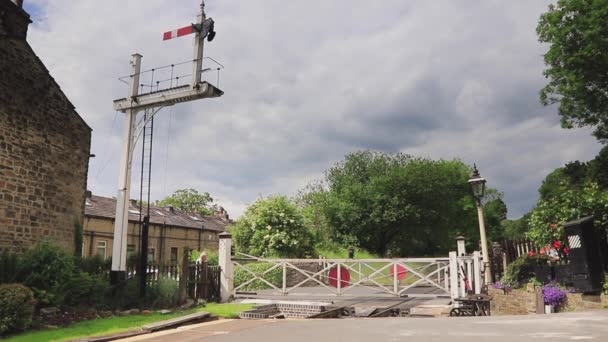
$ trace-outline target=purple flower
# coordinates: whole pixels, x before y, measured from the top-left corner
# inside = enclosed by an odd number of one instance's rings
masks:
[[[543,287],[543,293],[544,301],[545,305],[552,305],[556,307],[563,303],[567,296],[568,291],[563,290],[555,283],[549,283]]]
[[[511,285],[507,284],[504,284],[499,281],[494,283],[491,286],[496,289],[500,289],[509,291],[512,289]]]

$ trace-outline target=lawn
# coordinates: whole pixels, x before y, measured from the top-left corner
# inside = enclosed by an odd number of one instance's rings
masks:
[[[251,309],[253,304],[221,304],[209,303],[204,307],[200,307],[188,310],[165,314],[154,313],[147,315],[135,315],[119,317],[104,318],[88,321],[79,322],[68,327],[59,329],[30,332],[19,335],[6,339],[6,341],[22,342],[23,341],[62,341],[79,338],[117,333],[137,329],[144,325],[160,321],[174,318],[188,314],[204,311],[223,318],[237,318],[240,312]]]

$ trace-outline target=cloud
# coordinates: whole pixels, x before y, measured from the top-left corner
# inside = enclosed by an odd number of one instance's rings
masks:
[[[351,1],[207,0],[207,13],[216,20],[217,39],[205,45],[207,53],[227,66],[219,75],[224,97],[164,108],[155,119],[155,131],[152,198],[159,199],[184,186],[209,192],[236,217],[260,195],[295,192],[349,152],[364,149],[405,152],[433,158],[460,158],[468,163],[477,162],[489,183],[505,193],[510,217],[517,217],[533,207],[541,180],[549,171],[571,160],[592,158],[600,147],[586,130],[567,131],[560,128],[556,108],[543,108],[538,101],[538,90],[544,85],[542,55],[546,48],[538,44],[534,30],[539,17],[550,1],[447,0],[435,1]],[[189,60],[192,56],[191,37],[161,42],[161,33],[194,21],[199,1],[107,1],[27,0],[43,21],[30,27],[29,42],[94,131],[89,186],[96,193],[108,196],[115,195],[124,115],[112,112],[112,100],[126,96],[126,86],[116,79],[129,73],[129,55],[135,51],[143,54],[144,69]],[[136,196],[139,165],[136,156],[132,196]],[[216,81],[217,73],[207,73],[210,80]]]

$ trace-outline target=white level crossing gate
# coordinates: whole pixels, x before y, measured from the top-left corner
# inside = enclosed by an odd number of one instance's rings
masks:
[[[406,258],[384,259],[286,259],[261,258],[239,253],[233,258],[230,253],[231,240],[228,233],[220,237],[220,265],[222,269],[223,299],[245,293],[251,293],[251,289],[271,295],[292,295],[313,294],[317,296],[371,296],[375,295],[386,296],[434,297],[447,296],[454,298],[462,297],[469,293],[481,293],[483,277],[481,275],[481,256],[478,251],[468,256],[457,256],[456,252],[451,252],[446,258]],[[267,290],[259,291],[260,286]]]

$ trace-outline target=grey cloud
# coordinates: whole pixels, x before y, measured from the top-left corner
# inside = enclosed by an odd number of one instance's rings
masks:
[[[260,194],[293,193],[302,185],[315,178],[349,152],[368,148],[386,151],[402,151],[432,158],[462,158],[466,163],[479,162],[483,174],[505,194],[512,218],[522,214],[534,204],[543,174],[571,159],[590,159],[600,146],[584,131],[561,131],[555,109],[541,107],[536,94],[543,84],[541,56],[545,48],[538,43],[534,31],[539,15],[551,1],[448,0],[438,1],[352,1],[207,0],[207,13],[215,19],[218,36],[206,46],[206,55],[219,59],[227,67],[219,74],[224,97],[166,108],[156,118],[153,198],[161,198],[181,187],[193,187],[212,193],[237,215]],[[127,89],[116,78],[129,73],[128,56],[135,51],[143,54],[144,69],[191,59],[191,38],[161,42],[160,33],[193,22],[199,1],[103,1],[31,0],[48,20],[30,29],[30,42],[93,130],[93,152],[98,155],[90,164],[89,186],[98,194],[110,196],[115,194],[123,119],[111,110],[112,99],[124,97]],[[137,161],[132,182],[137,185]],[[208,73],[209,80],[215,81],[216,74]]]

